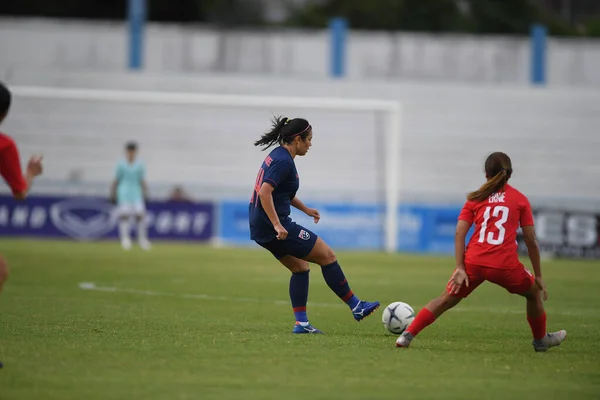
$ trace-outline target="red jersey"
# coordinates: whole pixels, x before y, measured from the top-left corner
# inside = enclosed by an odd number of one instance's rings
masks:
[[[17,147],[13,139],[1,133],[0,134],[0,174],[6,181],[10,187],[13,193],[21,193],[27,191],[27,184],[23,176],[20,163],[20,159]]]
[[[527,197],[506,183],[503,191],[493,194],[486,200],[481,202],[467,201],[458,218],[471,224],[475,223],[475,230],[466,248],[465,255],[465,263],[494,268],[512,268],[521,265],[518,258],[516,237],[519,226],[533,226],[534,222],[531,207]]]

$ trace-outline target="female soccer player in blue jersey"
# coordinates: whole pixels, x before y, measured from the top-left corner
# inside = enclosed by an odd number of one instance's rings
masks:
[[[263,151],[275,144],[279,144],[264,160],[258,174],[249,207],[249,216],[251,239],[271,252],[292,274],[290,281],[289,291],[296,322],[292,333],[323,333],[310,324],[306,312],[309,283],[309,262],[320,265],[326,282],[333,292],[349,306],[355,319],[359,321],[371,314],[379,307],[379,302],[362,301],[352,292],[332,249],[312,231],[293,222],[289,216],[291,205],[313,218],[315,223],[319,222],[320,216],[317,210],[307,207],[296,195],[299,185],[299,178],[294,160],[295,156],[304,156],[310,147],[313,134],[311,125],[304,119],[299,118],[291,119],[280,117],[274,120],[272,130],[255,142],[255,146],[263,146]]]

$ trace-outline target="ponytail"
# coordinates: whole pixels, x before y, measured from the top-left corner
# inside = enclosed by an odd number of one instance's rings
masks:
[[[261,138],[254,143],[255,146],[266,146],[261,150],[265,150],[277,143],[281,142],[281,133],[282,129],[289,120],[288,118],[279,116],[280,117],[275,117],[271,120],[272,124],[272,129],[268,132],[262,135]]]
[[[0,121],[3,117],[3,115],[9,111],[11,103],[11,93],[9,89],[1,82],[0,83]]]
[[[509,175],[506,169],[502,169],[500,172],[490,179],[477,190],[472,192],[467,195],[467,199],[473,201],[479,202],[483,201],[488,198],[493,194],[501,190],[507,182],[509,178]]]
[[[481,202],[487,199],[493,194],[498,192],[506,185],[512,174],[512,164],[511,160],[507,154],[500,152],[494,152],[488,156],[485,162],[485,171],[488,181],[479,188],[479,189],[468,194],[467,199],[471,201]]]

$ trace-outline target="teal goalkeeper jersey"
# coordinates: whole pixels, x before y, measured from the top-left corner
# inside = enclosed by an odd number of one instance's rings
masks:
[[[144,178],[145,170],[143,163],[137,160],[130,164],[127,160],[121,160],[117,166],[116,173],[116,177],[118,181],[117,192],[117,199],[120,204],[127,204],[143,202],[143,197],[142,182]]]

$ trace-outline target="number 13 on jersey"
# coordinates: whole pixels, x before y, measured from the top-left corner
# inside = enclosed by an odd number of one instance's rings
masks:
[[[505,206],[497,206],[493,207],[489,206],[485,208],[484,216],[484,220],[481,226],[478,242],[481,243],[486,242],[492,245],[499,245],[504,242],[506,231],[504,225],[507,221],[509,216],[509,208]],[[494,239],[494,232],[487,232],[489,219],[492,216],[499,219],[494,224],[498,230],[498,237]]]

